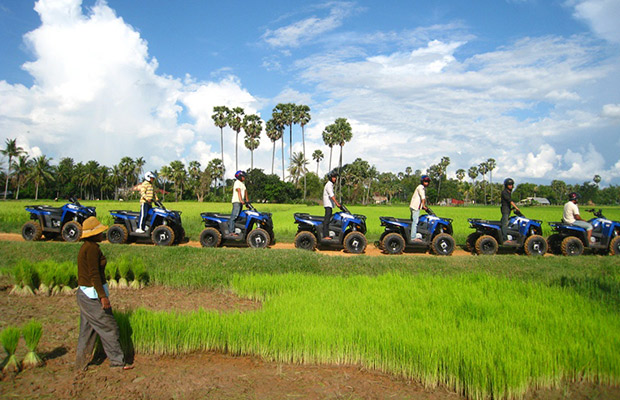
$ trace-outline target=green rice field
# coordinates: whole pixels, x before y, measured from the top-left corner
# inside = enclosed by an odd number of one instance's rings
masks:
[[[297,227],[294,223],[294,213],[303,212],[323,216],[324,209],[320,206],[309,206],[301,204],[254,204],[259,211],[273,213],[275,236],[278,241],[293,242]],[[472,231],[469,227],[467,218],[482,218],[499,220],[501,216],[498,206],[446,207],[433,206],[433,211],[439,216],[453,219],[454,236],[458,244],[464,244],[466,236]],[[229,203],[202,203],[186,201],[177,203],[171,202],[164,204],[170,209],[182,211],[183,225],[190,240],[198,240],[200,233],[204,227],[200,212],[213,212],[230,213],[231,207]],[[399,218],[410,218],[409,205],[382,205],[378,206],[349,206],[351,213],[366,215],[369,241],[378,240],[382,230],[379,220],[379,216],[391,216]],[[61,207],[63,202],[21,200],[3,202],[0,206],[0,231],[19,233],[23,224],[30,218],[23,207],[32,204],[45,204]],[[110,225],[114,222],[108,211],[120,209],[139,211],[139,202],[83,201],[84,205],[97,206],[97,215],[104,224]],[[527,217],[544,221],[544,235],[547,236],[551,233],[547,222],[561,220],[562,206],[547,206],[545,207],[523,207],[522,211]],[[603,211],[607,218],[620,221],[620,207],[604,206]],[[592,215],[585,211],[590,206],[580,205],[583,218],[589,219]]]

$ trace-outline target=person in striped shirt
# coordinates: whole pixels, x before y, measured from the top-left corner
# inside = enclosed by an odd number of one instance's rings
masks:
[[[140,212],[138,229],[136,229],[136,233],[144,233],[149,228],[146,225],[146,219],[148,212],[152,207],[153,200],[158,201],[158,197],[154,192],[154,188],[153,183],[156,177],[154,173],[149,170],[145,175],[145,180],[140,187],[141,196],[140,200],[141,206]]]

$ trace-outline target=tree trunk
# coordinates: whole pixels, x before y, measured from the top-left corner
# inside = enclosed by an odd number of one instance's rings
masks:
[[[272,169],[271,173],[273,176],[274,172],[274,168],[275,154],[275,148],[276,144],[274,140],[273,144],[272,157]]]
[[[317,159],[317,172],[316,173],[318,177],[319,174],[319,162]]]
[[[285,179],[285,174],[284,157],[284,139],[282,135],[282,138],[282,173],[282,180],[284,183]]]
[[[251,169],[253,169],[253,150],[251,150]]]
[[[221,150],[222,160],[222,164],[224,164],[224,159],[223,142],[223,129],[221,126],[220,130],[221,128]]]
[[[290,166],[292,158],[292,124],[293,126],[292,122],[289,126],[289,166]]]
[[[234,170],[238,171],[238,139],[239,131],[237,131],[236,136],[236,147],[235,151],[236,159],[236,169]]]
[[[329,168],[328,172],[331,172],[332,156],[332,154],[333,146],[330,146],[330,155]]]
[[[342,205],[342,195],[341,191],[342,185],[341,186],[342,178],[340,175],[341,175],[342,161],[342,155],[343,145],[340,145],[340,150],[339,163],[338,174],[339,174],[338,185],[339,201]]]
[[[39,184],[38,182],[34,185],[36,186],[35,193],[35,200],[38,200],[38,194]]]

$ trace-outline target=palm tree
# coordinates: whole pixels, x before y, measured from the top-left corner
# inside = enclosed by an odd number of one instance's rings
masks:
[[[53,175],[53,169],[50,164],[52,158],[48,159],[44,154],[34,159],[33,164],[29,178],[35,183],[35,200],[38,200],[38,195],[39,187],[42,183],[43,185],[48,181],[54,181],[55,179]]]
[[[438,202],[441,200],[440,195],[441,182],[444,177],[446,176],[447,172],[447,168],[450,163],[450,158],[446,156],[444,156],[441,160],[437,166],[438,178],[437,200]]]
[[[492,158],[489,158],[486,163],[489,174],[491,187],[491,191],[490,196],[492,202],[493,200],[493,191],[492,176],[492,172],[496,167],[496,160]]]
[[[90,189],[90,198],[92,199],[94,198],[93,191],[93,187],[99,183],[99,166],[98,162],[92,160],[87,162],[84,168],[83,173],[81,177],[81,183],[85,188]]]
[[[138,157],[134,162],[135,166],[134,167],[134,172],[136,179],[136,184],[140,184],[140,176],[142,175],[143,171],[143,167],[146,163],[143,157]]]
[[[10,171],[12,166],[12,161],[13,157],[17,157],[25,153],[24,149],[16,144],[16,139],[9,139],[7,138],[5,142],[5,149],[1,150],[0,151],[1,154],[8,158],[7,174],[6,176],[4,196],[5,201],[7,197],[8,185],[10,175]]]
[[[251,169],[253,169],[253,151],[259,146],[260,142],[259,136],[262,131],[262,121],[258,115],[252,114],[244,117],[243,124],[243,128],[246,134],[245,142],[245,146],[251,151]]]
[[[292,158],[292,127],[295,121],[295,112],[296,106],[292,103],[280,103],[273,109],[272,116],[280,125],[284,126],[289,125],[289,165]]]
[[[179,192],[181,195],[181,200],[183,193],[183,187],[185,183],[187,178],[187,173],[184,165],[180,160],[175,160],[170,163],[170,167],[172,172],[171,176],[174,183],[175,189],[175,201],[178,202],[179,200]]]
[[[593,179],[594,183],[598,186],[602,179],[600,175],[596,174],[597,175],[594,175]]]
[[[113,185],[114,189],[114,200],[117,201],[118,199],[119,188],[122,183],[123,179],[123,175],[119,165],[114,165],[110,170],[110,174],[108,180],[111,185]]]
[[[477,166],[471,166],[468,170],[468,175],[472,181],[473,197],[475,200],[475,180],[477,177],[479,173]]]
[[[483,179],[484,197],[484,201],[485,205],[487,204],[486,193],[486,181],[485,183],[486,178],[486,174],[488,171],[488,167],[486,162],[483,162],[478,165],[478,170],[480,174],[481,174]]]
[[[228,124],[236,133],[235,155],[236,157],[236,165],[235,169],[238,170],[238,136],[243,126],[244,109],[240,107],[234,107],[231,111],[228,117]]]
[[[282,138],[283,134],[283,128],[280,124],[279,126],[274,119],[271,119],[266,122],[266,128],[265,126],[266,134],[272,142],[273,146],[272,155],[272,169],[271,174],[274,174],[274,169],[275,151],[276,141]],[[283,181],[284,179],[284,167],[283,169]]]
[[[223,140],[223,128],[228,125],[228,117],[231,113],[231,111],[228,107],[224,106],[215,106],[213,109],[214,113],[212,116],[215,125],[220,128],[221,134],[221,152],[222,160],[224,159]]]
[[[212,159],[208,164],[205,170],[210,174],[212,181],[217,182],[217,180],[222,180],[224,176],[225,172],[225,167],[221,159]],[[222,195],[224,191],[224,185],[222,185]]]
[[[200,162],[194,160],[189,162],[187,171],[189,176],[190,181],[190,185],[194,190],[194,191],[197,196],[197,200],[202,202],[200,193],[198,193],[201,182],[201,175],[202,175]]]
[[[135,164],[132,158],[127,156],[123,157],[119,163],[119,167],[124,177],[125,184],[125,188],[129,188],[129,182],[134,182]]]
[[[342,168],[342,158],[343,148],[344,144],[352,139],[352,130],[351,126],[345,118],[337,118],[333,125],[332,123],[333,128],[332,129],[334,142],[340,146],[339,166],[338,171],[340,172]],[[341,191],[342,183],[341,185],[342,180],[339,180],[339,199],[341,202],[342,195]]]
[[[291,164],[289,167],[289,178],[298,188],[300,178],[308,172],[307,167],[309,161],[303,157],[303,152],[297,152],[293,153],[293,157],[291,160]]]
[[[15,199],[18,200],[19,198],[19,193],[21,185],[27,183],[29,173],[32,166],[32,161],[28,159],[28,155],[20,155],[17,161],[13,161],[12,166],[14,178],[17,184],[17,187]]]
[[[300,105],[295,107],[295,122],[300,124],[302,131],[302,142],[303,156],[306,160],[305,136],[304,126],[311,120],[310,107],[306,105]],[[305,203],[306,197],[306,177],[304,173],[304,192],[303,199]]]
[[[162,196],[162,201],[165,201],[166,185],[167,181],[168,183],[172,177],[172,169],[168,166],[165,165],[161,167],[158,175],[159,179],[161,179],[163,187]]]
[[[316,161],[317,165],[317,177],[319,174],[319,162],[323,160],[324,156],[323,152],[319,149],[318,149],[314,151],[312,155],[313,160]]]
[[[322,134],[323,140],[326,145],[329,146],[330,150],[329,167],[328,171],[331,171],[332,157],[332,153],[333,147],[336,143],[334,139],[334,135],[332,131],[333,129],[332,125],[328,125],[324,130]]]

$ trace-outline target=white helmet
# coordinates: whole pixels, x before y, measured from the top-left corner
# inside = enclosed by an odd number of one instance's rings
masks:
[[[147,171],[149,172],[146,172],[145,177],[146,180],[156,179],[156,174],[151,171]]]

